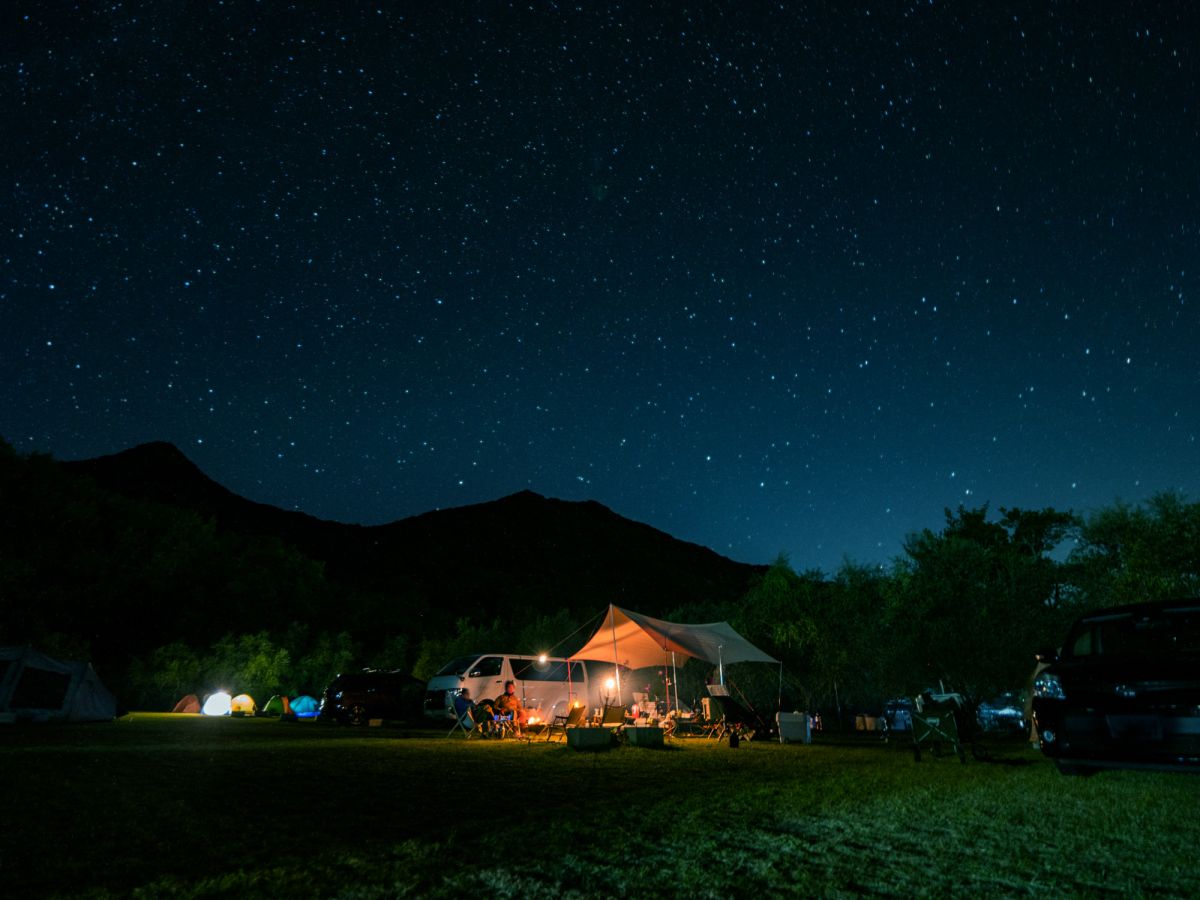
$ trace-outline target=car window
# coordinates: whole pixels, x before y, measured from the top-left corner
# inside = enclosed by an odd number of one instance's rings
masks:
[[[1200,609],[1155,610],[1144,615],[1128,614],[1081,622],[1070,644],[1070,655],[1077,657],[1094,656],[1135,657],[1167,657],[1200,655]]]
[[[1093,630],[1090,628],[1086,628],[1077,636],[1071,648],[1070,654],[1077,657],[1084,656],[1090,656],[1093,652]]]
[[[436,672],[436,676],[453,675],[463,675],[470,666],[478,659],[478,655],[469,655],[456,658],[452,660]]]
[[[478,664],[470,670],[468,677],[495,677],[501,674],[503,659],[502,657],[497,656],[495,657],[486,657],[480,660]]]
[[[582,682],[584,675],[583,665],[579,662],[573,662],[570,667],[570,675],[568,679],[568,667],[566,662],[562,660],[549,660],[545,663],[541,663],[536,659],[512,659],[514,678],[518,680],[542,682],[564,682],[570,680],[576,682]]]

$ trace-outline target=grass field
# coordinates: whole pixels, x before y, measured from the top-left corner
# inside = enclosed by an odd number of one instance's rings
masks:
[[[283,896],[367,898],[411,895],[513,897],[824,895],[1200,895],[1200,779],[1192,775],[1110,771],[1088,778],[1067,778],[1018,742],[994,748],[990,762],[931,759],[918,764],[903,750],[850,741],[798,746],[681,741],[663,751],[628,748],[584,755],[559,744],[448,740],[440,731],[356,730],[306,723],[138,714],[111,725],[0,728],[0,769],[4,814],[0,818],[0,879],[5,896]]]

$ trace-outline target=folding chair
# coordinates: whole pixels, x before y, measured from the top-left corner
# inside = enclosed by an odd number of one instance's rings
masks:
[[[714,697],[723,714],[715,736],[719,739],[737,733],[739,740],[749,740],[759,727],[754,714],[730,696],[719,696]]]
[[[494,713],[491,720],[491,736],[495,737],[502,738],[515,734],[515,727],[513,713],[503,714]]]
[[[460,714],[455,716],[455,724],[448,733],[447,737],[453,736],[458,730],[462,730],[468,740],[474,736],[483,736],[483,732],[479,724],[476,720],[470,709],[466,709]]]
[[[935,756],[940,755],[943,743],[948,744],[960,761],[965,763],[966,757],[962,744],[958,721],[962,714],[963,705],[961,696],[955,693],[937,694],[926,692],[914,699],[914,709],[912,715],[912,731],[914,760],[919,763],[922,758],[922,745],[927,746]]]
[[[600,726],[611,729],[615,733],[619,735],[622,731],[625,725],[627,707],[623,705],[616,706],[605,706],[601,717]]]
[[[571,708],[567,714],[554,716],[548,727],[546,741],[550,740],[556,729],[560,731],[566,740],[567,729],[580,726],[585,719],[587,708],[580,703]]]
[[[750,740],[757,731],[766,734],[771,732],[771,726],[750,707],[739,702],[731,696],[724,685],[710,685],[709,689],[723,716],[715,735],[718,739],[736,733],[739,739]]]

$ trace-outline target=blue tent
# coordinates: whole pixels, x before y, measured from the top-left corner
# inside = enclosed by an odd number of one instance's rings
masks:
[[[299,718],[314,718],[318,716],[319,712],[319,703],[311,696],[307,695],[303,695],[291,700],[290,704],[292,712]]]

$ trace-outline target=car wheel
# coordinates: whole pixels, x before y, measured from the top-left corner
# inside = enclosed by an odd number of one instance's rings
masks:
[[[356,726],[362,725],[366,723],[368,718],[366,707],[360,704],[355,704],[348,708],[345,718],[348,724]]]

